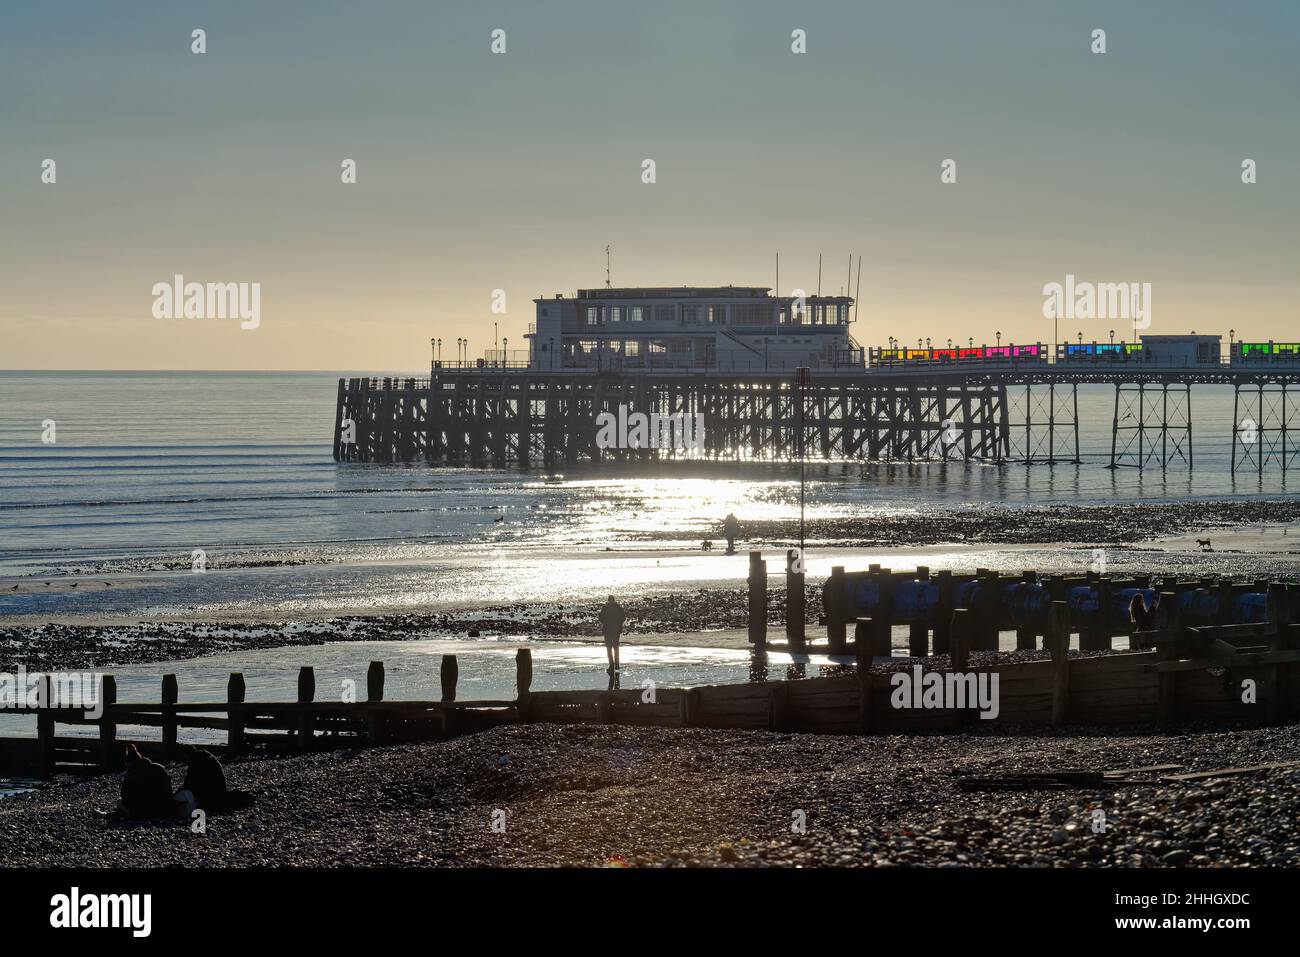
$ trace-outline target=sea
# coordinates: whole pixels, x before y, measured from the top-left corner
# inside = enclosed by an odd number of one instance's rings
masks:
[[[678,463],[644,473],[588,466],[557,472],[334,463],[331,448],[337,381],[348,372],[0,372],[0,617],[290,615],[349,610],[381,611],[600,595],[621,584],[670,589],[686,583],[744,578],[744,560],[723,564],[720,553],[693,555],[704,539],[721,540],[721,519],[796,519],[800,513],[800,468],[766,463]],[[1082,464],[1041,465],[808,463],[802,505],[807,518],[862,518],[934,510],[1144,501],[1207,500],[1286,495],[1300,485],[1300,473],[1231,474],[1232,392],[1227,386],[1194,389],[1195,468],[1178,461],[1167,470],[1108,469],[1115,395],[1111,386],[1082,386],[1078,394]],[[816,542],[809,542],[809,573],[816,571]]]
[[[795,520],[801,509],[801,469],[796,465],[724,462],[680,463],[649,470],[586,466],[552,472],[334,463],[331,448],[337,382],[350,372],[10,372],[0,372],[0,625],[58,620],[105,622],[300,618],[509,604],[593,602],[612,592],[664,593],[719,584],[742,587],[748,559],[700,549],[703,539],[720,541],[722,518]],[[873,519],[892,514],[949,514],[1001,505],[1014,523],[1017,510],[1035,506],[1148,501],[1217,501],[1293,494],[1300,475],[1231,475],[1232,390],[1208,386],[1195,389],[1195,468],[1108,470],[1115,393],[1108,386],[1081,386],[1078,397],[1082,462],[1047,465],[809,463],[804,470],[802,508],[807,518]],[[435,697],[438,654],[459,655],[463,698],[513,696],[513,653],[527,633],[424,641],[361,642],[226,652],[201,658],[113,667],[122,699],[155,699],[161,673],[177,673],[184,700],[221,700],[229,672],[244,672],[253,698],[291,700],[298,666],[311,663],[323,689],[353,679],[363,688],[368,661],[385,660],[392,697]],[[745,680],[751,661],[742,649],[644,646],[625,649],[623,687]],[[574,642],[536,642],[534,688],[602,687],[606,678],[603,648]],[[814,579],[836,564],[943,562],[933,549],[895,549],[888,555],[820,555],[810,539],[807,566]],[[1045,546],[1009,557],[1006,550],[967,548],[957,558],[965,567],[1088,561]],[[33,734],[32,722],[0,715],[0,733]],[[814,657],[809,674],[837,666]],[[796,667],[776,656],[771,667]]]

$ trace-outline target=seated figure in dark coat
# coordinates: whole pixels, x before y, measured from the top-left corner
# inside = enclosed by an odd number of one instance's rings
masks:
[[[121,796],[122,806],[120,810],[125,817],[136,820],[171,818],[176,816],[177,810],[168,773],[162,765],[144,758],[132,743],[125,746],[126,773],[123,780]]]
[[[188,765],[187,773],[180,790],[191,792],[197,807],[209,813],[238,809],[250,806],[254,800],[252,795],[227,787],[224,769],[219,760],[207,750],[190,746],[181,746],[180,751]]]

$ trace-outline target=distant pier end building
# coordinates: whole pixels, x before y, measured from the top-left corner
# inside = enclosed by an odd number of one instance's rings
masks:
[[[575,297],[559,296],[535,299],[536,317],[528,332],[530,369],[541,371],[771,371],[797,368],[859,370],[865,367],[865,351],[849,334],[851,296],[784,297],[772,295],[768,287],[726,286],[722,287],[645,287],[580,289]]]

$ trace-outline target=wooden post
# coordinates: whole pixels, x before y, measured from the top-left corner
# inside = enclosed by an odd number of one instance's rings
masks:
[[[768,607],[767,596],[767,567],[760,551],[751,551],[749,555],[748,602],[748,623],[749,641],[754,647],[755,652],[762,653],[766,652]]]
[[[773,682],[769,684],[768,717],[768,729],[773,732],[789,730],[789,682]]]
[[[228,753],[234,755],[241,753],[245,750],[244,719],[243,705],[246,692],[243,674],[235,672],[230,674],[227,687]]]
[[[516,658],[516,684],[517,690],[516,707],[521,721],[527,723],[529,716],[529,711],[533,673],[531,654],[531,650],[526,648],[517,649]]]
[[[452,654],[443,654],[441,662],[440,674],[442,698],[442,702],[454,702],[456,698],[456,692],[458,677],[458,665],[456,655]]]
[[[55,769],[55,721],[53,711],[52,691],[53,689],[51,677],[47,674],[39,678],[38,694],[37,733],[40,754],[39,759],[41,776],[45,778],[52,777]]]
[[[314,669],[310,666],[302,666],[299,673],[297,701],[301,704],[306,704],[314,701],[315,689]],[[298,716],[297,732],[298,738],[297,745],[299,750],[305,751],[309,748],[314,734],[312,716],[308,709],[300,709]]]
[[[856,667],[859,686],[859,708],[858,725],[860,733],[869,733],[872,725],[872,684],[870,647],[871,623],[869,618],[858,618],[855,627],[855,647],[857,659]]]
[[[805,575],[802,569],[802,558],[797,549],[788,549],[786,555],[786,635],[790,651],[803,651],[806,645],[805,622],[806,613],[804,587]]]
[[[368,667],[367,675],[367,707],[365,707],[365,716],[368,746],[376,746],[383,743],[387,736],[385,722],[386,715],[379,710],[368,706],[371,702],[382,702],[384,697],[385,671],[383,661],[371,661]]]
[[[102,675],[101,682],[99,704],[104,712],[99,722],[100,766],[104,771],[115,771],[120,769],[123,763],[123,756],[118,751],[116,737],[117,726],[110,714],[111,707],[116,704],[117,694],[115,678],[111,675]]]
[[[680,703],[681,727],[693,727],[698,724],[700,713],[699,688],[683,688],[681,695]]]
[[[913,657],[924,657],[927,653],[929,630],[929,623],[922,620],[909,621],[908,629],[909,655]],[[929,581],[929,569],[925,566],[918,566],[916,573],[916,580],[924,584]],[[921,605],[918,601],[918,610]]]
[[[950,672],[962,672],[967,669],[969,652],[972,644],[973,617],[975,613],[969,609],[955,609],[952,616],[949,640]]]
[[[952,616],[953,586],[953,579],[951,570],[941,570],[936,574],[938,591],[938,598],[933,639],[933,652],[937,655],[949,653],[949,639]]]
[[[385,669],[382,661],[372,661],[369,665],[367,675],[367,701],[384,701]]]
[[[1056,725],[1065,723],[1069,709],[1069,649],[1071,629],[1068,605],[1065,601],[1054,601],[1049,604],[1044,641],[1053,661],[1052,682],[1052,709],[1051,724]]]
[[[164,755],[169,758],[175,756],[177,745],[177,722],[175,706],[179,700],[178,693],[178,682],[175,674],[165,674],[162,679],[160,700],[162,705],[161,719],[162,723],[162,742]]]
[[[1094,641],[1096,650],[1112,650],[1112,580],[1108,577],[1102,577],[1097,584],[1098,602],[1098,618]]]
[[[1036,646],[1036,632],[1032,626],[1024,623],[1016,625],[1016,650],[1033,650]],[[1030,587],[1037,583],[1037,572],[1033,570],[1023,570],[1021,576],[1022,582]]]
[[[1287,598],[1287,585],[1280,583],[1272,583],[1268,586],[1267,613],[1266,618],[1273,630],[1269,643],[1271,652],[1283,652],[1293,650],[1296,645],[1296,637],[1290,621],[1290,610]],[[1277,723],[1288,717],[1293,710],[1289,698],[1293,665],[1280,663],[1268,666],[1264,675],[1264,699],[1266,719],[1270,724]]]
[[[894,580],[891,570],[883,567],[875,575],[878,588],[878,604],[875,615],[871,619],[874,628],[872,656],[892,657],[893,588]]]
[[[844,655],[847,650],[847,622],[845,613],[844,576],[845,570],[843,566],[833,566],[830,577],[824,589],[824,610],[826,618],[829,653],[833,655]]]
[[[970,647],[979,650],[997,651],[999,647],[1000,621],[1002,609],[1001,600],[1001,584],[998,572],[989,570],[982,579],[979,595],[980,612],[976,632]]]
[[[1159,635],[1157,646],[1160,651],[1159,660],[1175,660],[1178,656],[1178,638],[1181,632],[1176,592],[1161,592],[1157,615]],[[1177,719],[1176,696],[1177,671],[1158,672],[1158,693],[1157,722],[1163,726],[1173,724]]]

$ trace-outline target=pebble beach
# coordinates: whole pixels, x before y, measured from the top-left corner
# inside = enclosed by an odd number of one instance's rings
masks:
[[[195,834],[185,825],[106,822],[94,813],[117,802],[120,775],[60,780],[40,791],[0,801],[0,832],[9,866],[155,867],[340,866],[781,866],[1282,867],[1300,864],[1300,768],[1178,784],[1150,783],[1064,790],[969,792],[957,787],[959,776],[1074,770],[1118,770],[1176,763],[1194,771],[1300,759],[1300,727],[1159,734],[1141,730],[1109,735],[1066,729],[1059,734],[841,737],[695,729],[643,729],[608,726],[513,725],[443,742],[237,761],[227,768],[231,783],[259,794],[253,809],[209,818],[206,834]],[[184,768],[173,764],[170,774],[177,783]]]

